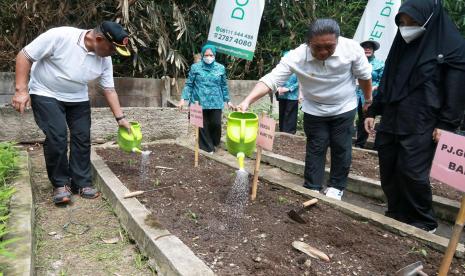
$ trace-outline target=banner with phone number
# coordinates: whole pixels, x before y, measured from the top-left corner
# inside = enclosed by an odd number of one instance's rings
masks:
[[[214,45],[218,50],[216,51],[247,60],[252,60],[254,55],[260,23],[265,4],[265,0],[252,1],[250,0],[217,0],[215,7],[208,38],[208,44]]]

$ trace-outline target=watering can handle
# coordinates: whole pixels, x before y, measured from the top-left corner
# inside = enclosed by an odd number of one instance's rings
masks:
[[[139,137],[140,132],[138,132],[134,130],[134,126],[132,124],[130,128],[131,133],[134,137],[135,139],[139,139],[142,137]]]
[[[245,143],[245,134],[246,126],[246,122],[245,120],[241,120],[240,135],[240,143]]]

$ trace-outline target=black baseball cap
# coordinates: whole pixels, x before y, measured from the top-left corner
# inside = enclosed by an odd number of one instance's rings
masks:
[[[109,21],[103,21],[100,26],[100,28],[105,37],[109,42],[113,44],[115,48],[117,53],[122,56],[131,56],[130,52],[127,47],[128,43],[128,34],[121,25],[115,22]]]

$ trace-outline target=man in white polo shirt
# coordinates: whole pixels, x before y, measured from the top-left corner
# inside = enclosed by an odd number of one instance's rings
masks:
[[[14,108],[22,113],[31,104],[35,120],[45,135],[44,152],[48,176],[54,188],[53,195],[54,204],[68,203],[71,199],[71,193],[79,194],[85,198],[96,198],[100,194],[92,185],[90,157],[90,138],[91,112],[87,85],[89,81],[99,78],[106,99],[119,125],[129,129],[130,125],[124,116],[114,86],[112,61],[110,56],[116,52],[121,55],[126,56],[131,55],[127,48],[128,34],[123,30],[122,26],[114,22],[105,21],[93,30],[86,30],[70,27],[63,27],[53,28],[42,34],[21,50],[16,59],[16,92],[12,100]],[[68,161],[67,132],[68,127],[70,131],[70,155]]]
[[[371,74],[372,68],[365,56],[363,48],[355,41],[340,36],[340,28],[336,21],[329,19],[319,19],[309,26],[306,43],[291,51],[284,57],[272,72],[263,77],[253,90],[239,106],[240,110],[247,110],[249,105],[268,93],[283,85],[293,73],[297,75],[301,92],[304,98],[302,109],[304,113],[304,128],[307,138],[305,166],[305,180],[304,187],[317,191],[322,189],[324,179],[326,154],[328,145],[331,149],[331,168],[330,177],[326,191],[326,196],[340,200],[347,183],[347,178],[351,163],[352,135],[354,131],[353,124],[357,106],[357,97],[355,92],[357,79],[366,99],[364,109],[366,110],[372,101]]]

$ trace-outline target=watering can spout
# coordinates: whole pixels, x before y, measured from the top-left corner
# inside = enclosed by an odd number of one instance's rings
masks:
[[[238,154],[237,152],[237,157],[239,165],[239,169],[242,170],[244,170],[244,164],[245,154],[243,152],[239,152]]]
[[[142,154],[142,151],[138,148],[134,147],[132,150],[132,152],[140,154]]]

